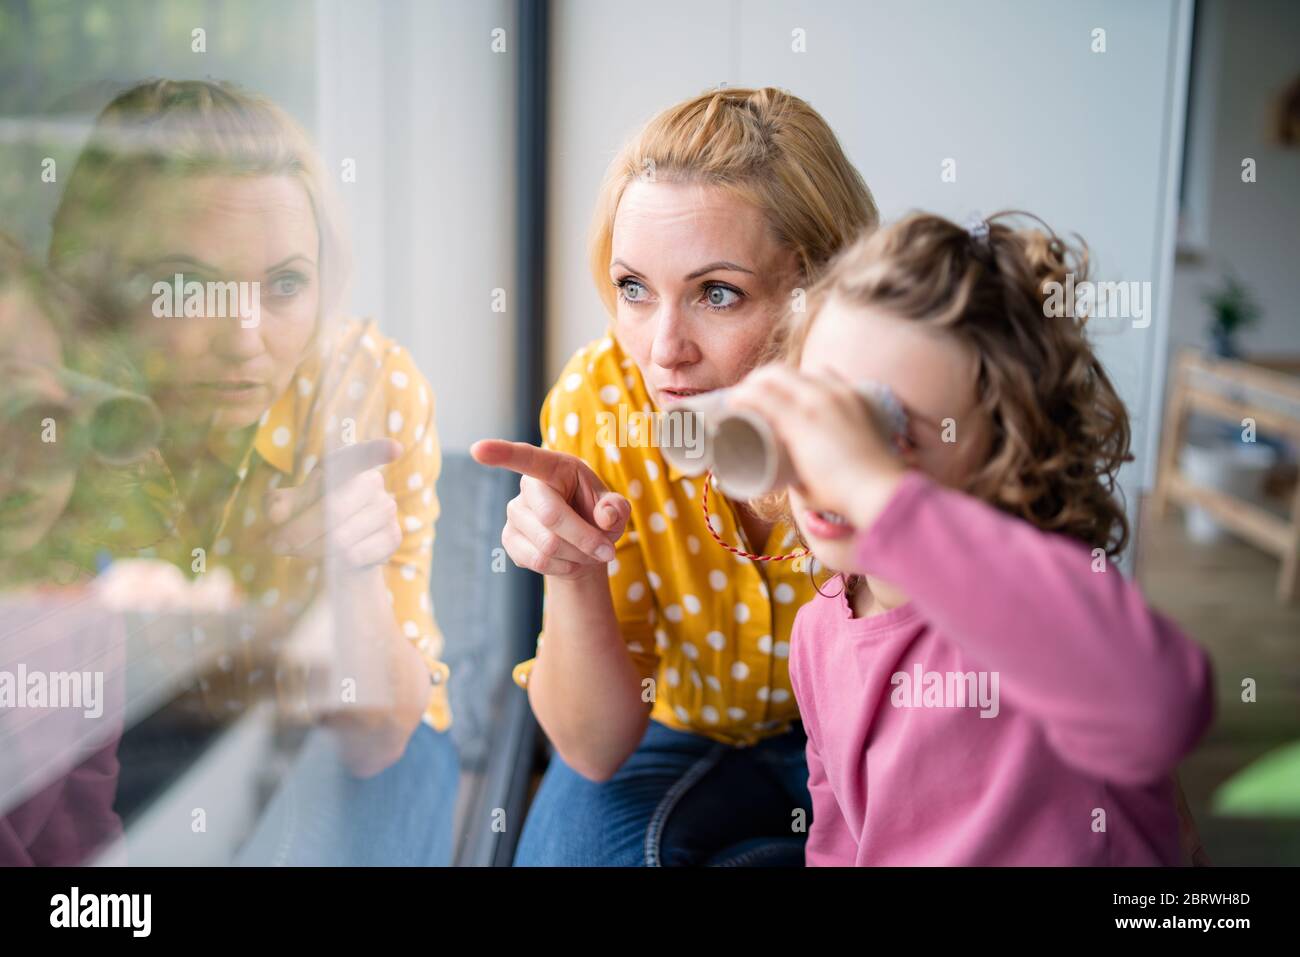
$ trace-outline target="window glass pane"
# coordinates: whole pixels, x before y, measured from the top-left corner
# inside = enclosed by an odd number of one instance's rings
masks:
[[[0,422],[7,452],[0,480],[0,671],[14,677],[15,707],[0,708],[0,863],[452,863],[463,821],[487,821],[474,806],[502,715],[522,572],[504,574],[491,550],[512,481],[469,462],[472,439],[513,431],[513,202],[513,60],[492,50],[493,30],[513,31],[512,4],[190,0],[5,0],[0,3],[0,269]]]

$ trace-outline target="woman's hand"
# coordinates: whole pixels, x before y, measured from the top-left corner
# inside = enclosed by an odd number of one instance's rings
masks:
[[[381,468],[401,456],[402,445],[391,439],[379,439],[342,447],[325,455],[299,487],[269,491],[264,500],[266,515],[276,527],[270,534],[270,548],[275,554],[314,559],[325,558],[353,571],[385,564],[401,544],[403,533],[399,523],[397,502],[387,489]]]
[[[787,450],[797,475],[796,489],[813,507],[841,514],[860,530],[869,527],[886,505],[907,468],[895,453],[885,426],[868,401],[850,384],[828,373],[815,378],[788,366],[771,365],[758,368],[736,386],[729,398],[730,404],[756,412],[769,423]]]
[[[344,763],[352,773],[364,777],[378,773],[400,759],[428,701],[430,675],[413,643],[399,629],[383,577],[384,568],[404,540],[396,499],[387,489],[382,469],[402,455],[402,444],[386,438],[352,444],[327,453],[299,487],[273,490],[264,499],[265,513],[274,527],[269,536],[270,548],[275,554],[322,560],[342,574],[332,580],[325,608],[333,627],[321,626],[328,639],[325,660],[316,668],[297,669],[303,712],[337,731]],[[355,698],[344,703],[339,699],[342,680],[349,679]]]
[[[609,491],[591,468],[575,456],[518,442],[483,440],[471,447],[471,454],[479,464],[510,469],[521,474],[520,494],[507,505],[507,522],[502,532],[501,542],[516,565],[549,576],[567,580],[606,575],[606,564],[615,557],[613,545],[623,533],[630,516],[630,504],[623,496]]]

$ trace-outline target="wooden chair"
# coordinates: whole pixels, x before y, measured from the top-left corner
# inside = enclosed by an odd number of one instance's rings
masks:
[[[1190,414],[1194,412],[1243,428],[1243,420],[1252,419],[1259,431],[1300,443],[1300,363],[1283,360],[1247,361],[1212,358],[1195,349],[1183,349],[1176,358],[1163,424],[1156,485],[1152,501],[1155,518],[1163,518],[1169,502],[1203,508],[1221,525],[1282,561],[1276,593],[1280,602],[1292,602],[1300,591],[1300,482],[1292,495],[1289,512],[1285,517],[1224,492],[1191,482],[1180,470],[1179,459]]]

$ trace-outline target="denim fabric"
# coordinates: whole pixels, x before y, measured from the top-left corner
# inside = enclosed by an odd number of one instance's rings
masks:
[[[806,739],[800,726],[748,748],[736,748],[651,722],[637,750],[610,780],[596,784],[571,770],[558,755],[553,757],[528,815],[516,855],[515,866],[802,866],[807,827],[811,822],[811,801],[807,788]]]
[[[421,723],[414,733],[401,760],[379,774],[365,779],[354,777],[342,766],[331,731],[316,729],[309,736],[280,790],[276,793],[235,863],[254,866],[443,866],[452,864],[453,820],[459,775],[459,760],[450,736]]]

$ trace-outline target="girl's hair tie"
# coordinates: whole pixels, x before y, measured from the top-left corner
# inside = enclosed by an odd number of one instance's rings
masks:
[[[972,240],[978,243],[983,243],[988,240],[990,228],[988,222],[977,214],[972,214],[966,222],[965,227]]]

